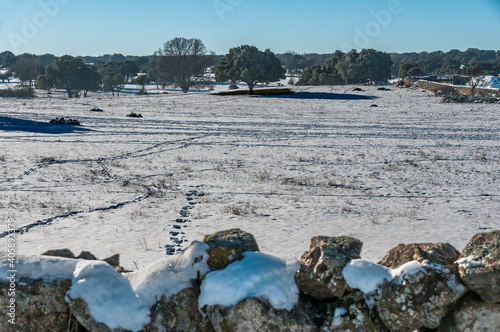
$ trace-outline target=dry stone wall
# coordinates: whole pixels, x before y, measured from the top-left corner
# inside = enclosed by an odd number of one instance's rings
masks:
[[[392,272],[395,277],[386,279],[376,288],[364,291],[350,286],[343,272],[344,268],[354,260],[358,260],[362,245],[361,241],[350,237],[330,237],[320,236],[312,239],[310,248],[303,256],[294,278],[299,291],[299,300],[292,310],[275,309],[266,298],[250,297],[242,300],[233,306],[207,305],[200,309],[197,304],[204,275],[192,281],[193,286],[170,296],[164,296],[151,307],[150,322],[141,331],[215,331],[219,332],[256,331],[416,331],[500,331],[500,230],[488,233],[480,233],[473,237],[461,253],[448,243],[401,244],[389,251],[379,264],[373,264],[378,270]],[[48,281],[24,279],[17,284],[16,293],[17,308],[15,325],[9,322],[9,315],[0,315],[0,331],[124,331],[95,321],[90,315],[85,301],[78,299],[68,302],[66,294],[71,286],[71,280]],[[241,260],[245,251],[259,251],[257,243],[252,235],[237,228],[206,236],[204,240],[209,248],[211,271],[222,270],[236,261]],[[9,304],[9,282],[0,283],[0,307],[5,310]],[[411,274],[399,271],[406,266],[418,266]],[[74,255],[63,250],[61,254],[70,257]],[[96,259],[93,255],[87,254],[82,256]]]
[[[453,85],[435,82],[423,80],[417,81],[417,86],[422,89],[430,91],[436,93],[437,91],[441,91],[444,93],[449,93],[454,90],[458,92],[463,95],[470,95],[473,87],[458,85]],[[493,93],[497,93],[500,91],[497,89],[493,89],[477,88],[477,87],[473,90],[477,93],[481,93],[488,94]]]

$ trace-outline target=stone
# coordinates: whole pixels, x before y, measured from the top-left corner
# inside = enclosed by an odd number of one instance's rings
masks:
[[[42,255],[47,256],[62,257],[67,258],[75,258],[75,255],[68,249],[56,249],[52,250],[49,250],[43,253]]]
[[[390,281],[385,281],[374,293],[366,294],[367,302],[375,306],[384,325],[391,331],[411,331],[425,327],[434,329],[438,327],[442,318],[448,313],[449,307],[464,295],[468,289],[460,282],[458,277],[447,269],[436,265],[423,265],[423,267],[408,273],[404,273]]]
[[[98,258],[88,251],[81,251],[81,253],[76,257],[77,259],[90,260],[98,260]]]
[[[192,332],[201,331],[210,332],[215,331],[212,326],[208,318],[203,317],[198,308],[198,299],[200,292],[199,288],[191,288],[183,290],[176,294],[167,297],[163,296],[151,309],[151,322],[145,330],[153,332],[160,331],[167,331]]]
[[[71,285],[71,280],[44,282],[41,280],[24,280],[17,282],[15,289],[15,326],[7,321],[12,318],[7,315],[9,302],[12,297],[7,294],[10,292],[10,284],[0,283],[0,306],[2,309],[2,315],[0,315],[0,331],[10,332],[11,331],[27,331],[48,332],[67,331],[70,319],[70,313],[68,304],[65,300],[65,296]]]
[[[212,271],[224,269],[227,266],[233,262],[244,258],[242,254],[245,252],[250,251],[258,252],[259,248],[253,235],[237,228],[219,232],[204,237],[203,242],[209,246],[208,252],[209,256],[207,263]]]
[[[480,233],[475,235],[464,248],[461,254],[461,259],[456,263],[459,263],[459,270],[460,276],[464,282],[486,302],[500,302],[500,230],[487,233]]]
[[[450,331],[457,332],[497,331],[500,326],[500,304],[496,303],[487,303],[481,300],[481,298],[476,294],[470,291],[464,298],[459,301],[455,307],[446,318],[439,327],[436,332],[446,332]]]
[[[120,254],[116,254],[102,260],[107,263],[113,267],[117,267],[120,266]]]
[[[378,316],[377,312],[368,306],[364,298],[364,294],[360,291],[356,291],[336,301],[328,310],[325,321],[321,329],[322,332],[333,331],[353,331],[366,332],[387,332],[387,330]]]
[[[416,260],[421,263],[425,261],[432,263],[438,264],[451,270],[456,270],[455,262],[459,257],[461,253],[448,243],[416,243],[412,244],[400,244],[390,250],[382,259],[378,264],[394,269],[408,262]]]
[[[102,260],[112,266],[118,273],[130,272],[132,271],[127,270],[121,266],[120,265],[120,254],[115,254],[111,256]]]
[[[351,260],[360,258],[360,254],[362,247],[362,242],[354,238],[345,236],[341,237],[331,237],[319,236],[311,239],[311,244],[310,248],[301,258],[299,271],[295,275],[295,280],[300,292],[321,300],[331,298],[342,297],[346,291],[352,291],[346,283],[342,274],[342,270]]]
[[[111,329],[105,324],[101,322],[97,322],[91,315],[87,304],[83,299],[78,298],[76,299],[70,299],[69,306],[72,314],[83,327],[89,331],[96,332],[122,332],[127,331],[121,328],[117,329]]]
[[[202,308],[209,318],[216,332],[238,332],[242,331],[249,332],[261,332],[265,331],[286,332],[315,332],[319,331],[319,327],[314,323],[310,315],[306,309],[298,304],[291,311],[274,309],[270,303],[266,300],[258,298],[248,298],[241,301],[233,307],[225,307],[218,305],[210,306],[206,306]]]

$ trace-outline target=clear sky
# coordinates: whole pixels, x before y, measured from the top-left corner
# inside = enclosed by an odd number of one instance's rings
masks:
[[[388,52],[427,51],[474,48],[500,50],[500,0],[336,0],[295,1],[291,0],[146,0],[139,1],[94,0],[0,0],[0,51],[9,50],[17,54],[26,52],[35,54],[52,53],[56,55],[100,55],[108,53],[121,53],[125,55],[150,55],[165,42],[175,37],[200,38],[207,48],[218,54],[225,54],[232,47],[247,44],[254,45],[261,49],[269,48],[277,54],[289,50],[301,53],[332,53],[336,50],[371,48]]]

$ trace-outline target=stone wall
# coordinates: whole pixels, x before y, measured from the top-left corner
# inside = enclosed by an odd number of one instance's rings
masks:
[[[417,80],[417,86],[422,89],[430,91],[436,94],[439,89],[443,94],[450,93],[455,90],[456,91],[463,95],[470,95],[472,91],[472,87],[459,85],[453,85],[435,82],[423,80]],[[477,88],[476,86],[475,91],[477,93],[483,94],[498,93],[500,92],[498,89],[493,89]]]
[[[377,265],[359,259],[362,245],[359,240],[349,237],[316,237],[311,240],[310,249],[302,256],[299,269],[295,274],[295,282],[300,293],[298,302],[292,310],[276,309],[265,299],[252,297],[244,299],[232,307],[213,305],[198,309],[198,299],[204,276],[200,275],[198,280],[193,280],[193,286],[167,297],[163,296],[151,309],[151,322],[141,331],[215,331],[219,332],[242,331],[476,331],[498,331],[500,327],[500,231],[476,234],[461,252],[446,243],[401,244],[389,251]],[[124,331],[95,321],[88,312],[86,303],[80,299],[68,301],[66,294],[71,286],[71,280],[47,282],[23,279],[16,287],[16,325],[10,324],[8,314],[0,315],[0,331]],[[252,235],[238,229],[233,229],[206,236],[203,242],[208,245],[209,266],[212,271],[221,270],[243,257],[244,251],[258,251],[258,245]],[[5,313],[9,303],[9,283],[0,283],[0,305]],[[370,281],[378,278],[378,271],[392,275],[373,288],[367,287]],[[370,272],[366,275],[349,272],[357,270]],[[363,280],[352,280],[353,274]]]

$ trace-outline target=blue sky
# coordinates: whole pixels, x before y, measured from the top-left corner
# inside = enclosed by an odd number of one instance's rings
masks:
[[[358,0],[344,1],[226,0],[186,0],[182,1],[160,0],[126,1],[104,0],[0,0],[0,51],[9,50],[17,54],[26,52],[40,54],[100,55],[108,53],[121,53],[127,55],[150,55],[165,42],[175,37],[200,38],[208,49],[224,55],[230,48],[244,44],[254,45],[261,49],[269,48],[277,54],[290,50],[300,53],[333,53],[336,49],[369,48],[390,52],[426,51],[475,48],[500,50],[500,0],[431,0]]]

